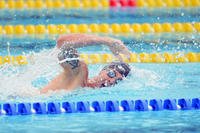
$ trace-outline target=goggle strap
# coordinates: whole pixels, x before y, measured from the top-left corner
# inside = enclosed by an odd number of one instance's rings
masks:
[[[60,61],[58,61],[59,64],[63,63],[67,61],[80,60],[80,58],[67,58],[65,59],[64,59]]]

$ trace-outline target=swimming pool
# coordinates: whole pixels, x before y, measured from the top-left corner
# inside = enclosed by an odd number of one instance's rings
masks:
[[[130,63],[132,70],[131,75],[124,81],[113,87],[92,90],[89,88],[79,89],[68,93],[64,92],[54,94],[51,96],[42,95],[26,97],[33,90],[39,89],[50,81],[61,70],[56,61],[56,57],[52,52],[57,34],[49,34],[29,35],[25,32],[17,36],[14,33],[8,34],[4,32],[0,38],[0,56],[13,55],[24,55],[34,58],[27,65],[21,66],[14,66],[7,64],[0,67],[0,83],[1,103],[12,102],[18,103],[23,102],[62,102],[67,101],[71,102],[86,101],[128,100],[149,99],[186,98],[199,98],[200,90],[200,67],[199,63],[173,63],[169,64],[159,63]],[[0,116],[0,129],[2,133],[11,132],[105,132],[199,132],[199,114],[199,110],[190,110],[184,111],[180,110],[174,111],[166,111],[120,112],[82,113],[76,113],[53,115],[28,115]],[[2,10],[0,13],[0,22],[4,29],[6,25],[27,25],[31,24],[36,25],[41,24],[45,25],[52,24],[87,24],[96,23],[100,25],[101,23],[111,24],[115,23],[120,24],[129,23],[127,24],[137,23],[141,24],[146,23],[173,23],[178,22],[182,23],[186,22],[190,23],[199,22],[199,8],[195,8],[167,9],[165,12],[163,9],[131,8],[118,9],[114,8],[109,10],[67,10],[69,12],[64,12],[65,10],[35,10],[31,11],[26,14],[26,10]],[[172,31],[167,33],[138,33],[114,34],[113,32],[99,33],[105,36],[112,36],[123,40],[130,50],[136,53],[162,53],[166,52],[170,53],[174,53],[178,52],[183,53],[191,52],[200,53],[199,32],[177,33]],[[107,47],[99,46],[94,46],[79,49],[79,53],[110,53]],[[105,64],[90,64],[89,69],[90,77],[94,76],[96,71],[100,71]],[[25,93],[25,97],[20,95]]]

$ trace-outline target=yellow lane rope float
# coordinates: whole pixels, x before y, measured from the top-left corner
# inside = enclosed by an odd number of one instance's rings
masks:
[[[53,25],[54,24],[46,25],[0,25],[0,35],[4,34],[7,35],[38,35],[47,34],[54,35],[70,33],[98,33],[119,34],[123,34],[138,33],[142,33],[146,34],[151,33],[170,33],[174,32],[179,33],[199,33],[200,31],[200,22],[190,23],[181,23],[177,22],[175,23],[152,23],[154,24],[148,23],[141,23],[143,24],[135,23],[131,24],[127,23],[120,24],[116,23],[110,24],[105,23],[99,24],[91,23],[93,24],[68,24],[70,25],[65,24]]]
[[[129,63],[183,63],[200,62],[200,53],[198,53],[190,52],[185,54],[179,53],[172,53],[174,54],[168,53],[150,53],[152,54],[146,53],[137,53],[139,54],[133,53],[131,54],[130,59],[127,59],[124,55],[120,55],[123,61]],[[86,62],[88,64],[107,63],[117,60],[116,59],[112,54],[104,53],[106,54],[80,54],[80,58]],[[6,64],[21,65],[27,65],[31,57],[26,56],[22,55],[18,55],[20,56],[0,56],[0,65]]]
[[[154,7],[152,8],[161,7],[168,7],[172,8],[181,7],[196,7],[200,6],[200,0],[1,0],[0,3],[0,9],[5,9],[3,8],[12,9],[30,9],[57,8],[67,8],[65,9],[72,8],[100,8],[119,7]]]
[[[27,57],[22,55],[17,55],[19,56],[0,56],[0,65],[6,64],[21,65],[27,65],[28,64]]]

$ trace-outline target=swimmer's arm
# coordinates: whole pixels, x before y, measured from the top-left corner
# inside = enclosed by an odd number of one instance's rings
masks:
[[[67,35],[61,35],[57,40],[57,47],[59,48],[64,45],[67,46],[77,48],[87,46],[95,45],[99,45],[103,44],[109,46],[113,44],[114,43],[124,44],[119,40],[107,37],[103,37],[95,35],[83,34],[69,34]]]
[[[41,95],[42,94],[47,93],[50,91],[55,91],[60,89],[62,87],[58,86],[63,83],[61,82],[62,80],[62,74],[61,74],[57,76],[52,80],[44,87],[40,90]]]
[[[40,90],[41,95],[42,94],[46,93],[52,89],[47,88],[49,87],[47,86],[46,86]]]
[[[103,37],[94,35],[82,34],[70,34],[68,35],[64,35],[60,36],[57,40],[57,47],[59,48],[63,46],[64,45],[70,47],[78,48],[80,47],[96,45],[103,45],[101,44],[108,46],[115,56],[119,57],[119,54],[123,54],[129,57],[131,52],[128,49],[123,43],[121,40],[116,39],[108,37]]]
[[[100,80],[100,78],[95,77],[91,79],[88,79],[87,84],[86,88],[87,87],[94,88],[100,88],[102,85],[103,81]]]

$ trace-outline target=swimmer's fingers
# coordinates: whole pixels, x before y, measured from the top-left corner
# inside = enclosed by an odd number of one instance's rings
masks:
[[[113,48],[114,50],[114,52],[113,53],[118,56],[121,54],[126,57],[126,58],[130,60],[130,56],[131,52],[129,50],[123,43],[122,41],[121,43],[117,44],[115,44]],[[120,56],[121,57],[117,57],[122,60],[122,57]]]
[[[115,54],[115,56],[119,61],[123,61],[123,59],[119,54]]]
[[[130,60],[131,52],[128,50],[123,50],[123,52],[122,50],[120,54],[124,55],[128,60]]]
[[[131,52],[126,48],[121,50],[120,50],[115,53],[115,56],[121,61],[123,61],[124,58],[130,60]],[[123,57],[122,58],[122,56],[123,56]]]
[[[131,52],[127,51],[122,51],[114,53],[113,53],[116,58],[120,61],[123,61],[124,59],[125,56],[125,60],[126,59],[130,60],[130,56]],[[122,56],[123,56],[123,57],[122,58]]]

